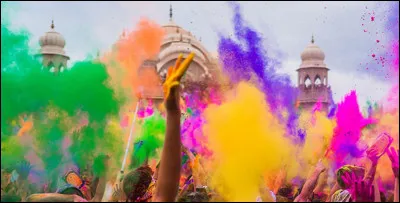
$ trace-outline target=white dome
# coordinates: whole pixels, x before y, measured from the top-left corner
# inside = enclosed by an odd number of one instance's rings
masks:
[[[300,68],[327,68],[325,62],[324,64],[325,55],[321,48],[314,44],[314,39],[312,36],[311,44],[308,45],[301,54],[302,64],[301,62]]]
[[[302,61],[324,61],[325,57],[325,55],[323,51],[316,45],[314,43],[310,43],[301,54],[301,57]]]
[[[64,48],[66,43],[64,37],[59,33],[54,30],[54,26],[53,21],[51,25],[51,30],[47,32],[39,39],[39,43],[41,47],[41,54],[50,54],[65,55],[65,53]]]
[[[309,44],[301,54],[301,58],[303,62],[318,62],[323,63],[325,56],[324,52],[316,45],[314,43],[314,36],[312,36],[311,43],[312,44]]]
[[[208,53],[197,39],[188,31],[177,25],[171,20],[167,25],[162,26],[165,32],[165,35],[162,43],[162,47],[157,57],[160,59],[168,58],[167,57],[176,53],[187,53],[194,52],[197,58],[198,58],[205,62],[209,60],[209,56]]]
[[[65,47],[65,40],[63,36],[59,33],[54,30],[54,26],[52,26],[52,28],[50,31],[46,32],[44,36],[40,37],[39,44],[40,42],[40,46],[57,46],[63,48]]]
[[[185,35],[191,35],[190,32],[187,31],[182,28],[174,23],[175,22],[170,21],[167,25],[162,26],[163,29],[164,27],[165,35],[175,34],[177,33]]]

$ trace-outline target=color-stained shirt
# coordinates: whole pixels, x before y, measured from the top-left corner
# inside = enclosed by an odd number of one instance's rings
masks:
[[[337,191],[332,195],[331,202],[350,202],[351,194],[346,190],[339,190]]]

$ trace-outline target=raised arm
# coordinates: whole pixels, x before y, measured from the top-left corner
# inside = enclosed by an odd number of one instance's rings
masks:
[[[181,144],[183,152],[188,156],[190,161],[194,161],[195,159],[195,157],[191,151],[184,146],[182,145]]]
[[[373,149],[374,150],[367,151],[367,155],[370,161],[370,164],[369,164],[367,169],[363,180],[367,185],[371,185],[374,179],[377,167],[378,161],[380,157],[378,155],[378,151]]]
[[[392,163],[392,168],[395,178],[394,198],[394,202],[399,202],[399,150],[396,151],[392,146],[391,148],[387,150],[387,153]]]
[[[310,177],[306,180],[305,184],[301,192],[298,197],[297,196],[294,202],[306,202],[307,200],[307,199],[312,192],[316,186],[320,174],[325,171],[325,167],[323,165],[321,160],[319,160],[313,172]]]
[[[336,182],[335,184],[330,191],[328,196],[325,202],[331,202],[331,199],[334,193],[340,189],[340,187],[338,183]]]
[[[191,54],[181,63],[182,55],[179,56],[174,68],[170,68],[168,72],[167,78],[163,86],[165,96],[166,118],[166,135],[161,157],[162,162],[160,164],[159,176],[156,190],[154,200],[162,202],[167,201],[175,201],[178,191],[180,174],[181,164],[181,151],[180,128],[180,117],[181,115],[179,101],[179,83],[181,78],[189,66],[195,54]]]
[[[87,202],[86,200],[76,195],[70,195],[55,193],[44,193],[40,194],[33,194],[29,196],[26,200],[26,202]]]
[[[102,155],[98,157],[97,158],[96,162],[97,161],[100,163],[98,164],[102,164],[105,170],[99,174],[99,180],[95,193],[94,197],[89,201],[94,202],[100,202],[102,199],[105,193],[107,182],[108,177],[109,163],[110,157],[107,155]]]

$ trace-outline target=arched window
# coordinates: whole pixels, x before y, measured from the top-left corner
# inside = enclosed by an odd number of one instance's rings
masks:
[[[304,81],[304,83],[307,88],[310,87],[312,83],[310,77],[307,75]]]
[[[320,78],[318,74],[315,78],[314,83],[316,86],[320,86],[322,83],[321,79]]]
[[[323,83],[326,87],[327,83],[327,77],[325,75]]]
[[[50,72],[55,72],[55,67],[53,63],[54,62],[50,62],[47,67],[48,68]]]

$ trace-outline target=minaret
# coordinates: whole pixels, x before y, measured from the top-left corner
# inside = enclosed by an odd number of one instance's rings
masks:
[[[173,17],[173,14],[172,5],[170,2],[170,6],[169,15],[171,23],[173,20],[172,21]]]
[[[297,70],[298,74],[298,87],[299,91],[298,100],[300,108],[308,110],[312,108],[316,102],[321,101],[323,110],[327,113],[330,103],[330,98],[331,90],[328,84],[328,72],[329,70],[324,62],[325,56],[324,52],[315,44],[314,36],[312,35],[311,39],[311,43],[305,48],[301,55],[302,62],[300,66]]]
[[[65,44],[65,40],[62,35],[54,30],[55,28],[54,22],[53,19],[50,27],[50,31],[46,32],[44,36],[40,37],[39,43],[41,47],[40,52],[38,55],[42,57],[42,63],[44,67],[50,69],[54,68],[54,71],[57,72],[61,70],[59,69],[66,68],[67,66],[67,61],[70,59],[66,54],[64,50]]]

